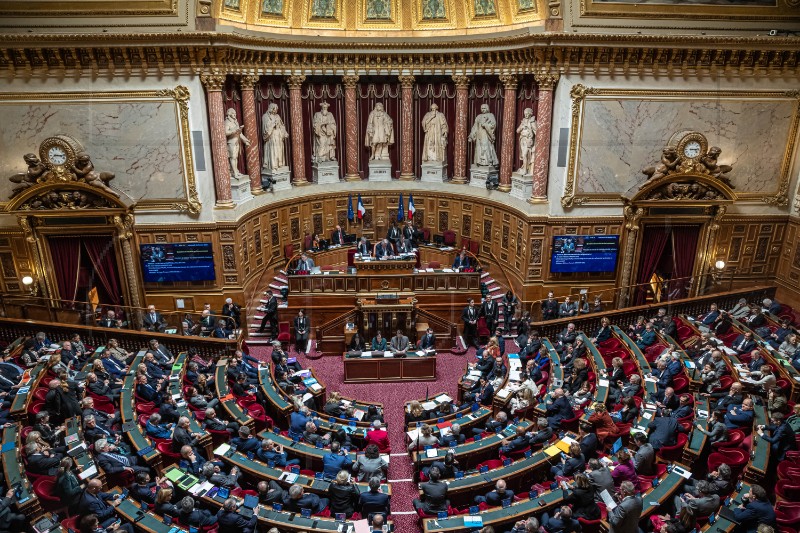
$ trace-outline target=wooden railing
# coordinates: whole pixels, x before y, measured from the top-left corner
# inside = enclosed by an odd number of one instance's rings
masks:
[[[314,337],[317,343],[317,350],[324,354],[332,354],[341,353],[345,345],[345,336],[344,332],[345,326],[348,322],[357,323],[357,310],[353,308],[319,326],[314,327]]]
[[[721,309],[731,309],[741,297],[749,301],[761,301],[765,298],[774,298],[776,286],[757,286],[746,289],[742,289],[673,301],[666,303],[654,303],[624,308],[620,310],[608,310],[598,313],[554,320],[533,322],[531,326],[531,330],[537,330],[542,337],[553,338],[570,323],[574,323],[577,329],[585,332],[590,336],[599,329],[601,319],[605,317],[610,319],[611,323],[620,326],[623,330],[629,324],[634,323],[638,316],[643,316],[649,319],[657,314],[658,309],[665,308],[670,315],[684,314],[694,316],[708,312],[711,303],[716,303]]]
[[[456,339],[458,335],[458,325],[452,322],[446,320],[438,316],[423,309],[417,308],[416,313],[416,323],[427,322],[429,327],[432,328],[437,338],[437,349],[452,349],[456,344]]]
[[[0,318],[0,339],[10,342],[21,336],[33,336],[39,332],[44,332],[53,342],[67,340],[75,333],[80,334],[82,342],[96,347],[106,345],[109,339],[116,339],[121,347],[129,351],[138,352],[141,348],[146,347],[151,339],[155,339],[175,354],[186,351],[195,350],[201,354],[214,357],[235,351],[238,347],[239,339],[223,339],[189,336],[106,328],[73,324],[51,323],[46,321]]]

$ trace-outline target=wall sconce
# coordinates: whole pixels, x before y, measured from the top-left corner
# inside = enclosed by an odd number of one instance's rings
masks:
[[[22,283],[28,290],[31,296],[35,296],[38,292],[38,285],[35,279],[32,276],[28,275],[22,278]]]
[[[725,261],[720,259],[716,261],[714,265],[715,269],[711,273],[714,283],[720,283],[723,275],[726,264]]]

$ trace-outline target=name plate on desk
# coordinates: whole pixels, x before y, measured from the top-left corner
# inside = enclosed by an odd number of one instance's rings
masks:
[[[395,293],[386,293],[382,294],[380,293],[375,295],[376,301],[383,303],[390,302],[395,302],[399,300],[399,296]]]

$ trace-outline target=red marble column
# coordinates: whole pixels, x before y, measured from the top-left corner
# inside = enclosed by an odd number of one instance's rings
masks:
[[[260,150],[260,144],[256,118],[255,95],[254,86],[259,82],[259,76],[255,75],[245,75],[240,78],[242,99],[242,107],[244,126],[244,134],[250,141],[250,145],[245,148],[247,171],[250,177],[250,184],[251,192],[255,195],[262,194]]]
[[[462,184],[467,183],[466,164],[468,127],[467,129],[469,87],[470,77],[465,75],[454,75],[452,78],[455,84],[456,89],[454,147],[454,161],[453,176],[450,182]]]
[[[359,173],[358,160],[359,148],[358,133],[357,92],[358,76],[352,75],[347,75],[342,78],[345,96],[345,136],[346,158],[346,168],[345,181],[357,181],[362,180]]]
[[[415,79],[412,75],[402,75],[398,77],[401,85],[401,129],[400,133],[401,149],[401,169],[400,180],[415,180],[413,165],[414,161],[413,153],[414,141],[413,118],[413,87]]]
[[[503,192],[510,192],[511,188],[511,176],[514,162],[513,158],[515,141],[516,97],[516,91],[518,83],[518,76],[511,74],[504,74],[499,77],[504,86],[504,99],[502,129],[501,139],[503,144],[500,147],[499,190]]]
[[[234,207],[231,190],[231,180],[224,123],[225,114],[222,91],[225,83],[226,75],[201,75],[201,81],[206,88],[208,113],[210,129],[210,138],[212,154],[216,201],[216,208],[230,208]]]
[[[559,73],[540,72],[535,75],[539,91],[536,117],[537,125],[537,132],[534,151],[533,187],[530,202],[539,202],[546,200],[548,183],[553,103],[553,89],[559,78]]]
[[[290,135],[292,146],[292,169],[293,173],[292,184],[296,186],[307,185],[309,182],[306,174],[304,148],[304,139],[302,119],[302,109],[301,88],[306,76],[296,75],[287,77],[289,90],[290,112],[289,122],[290,124]]]

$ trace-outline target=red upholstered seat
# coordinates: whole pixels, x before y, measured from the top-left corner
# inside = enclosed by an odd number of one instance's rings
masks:
[[[313,240],[311,235],[307,235],[304,237],[303,244],[303,250],[307,250],[311,249],[313,244]]]
[[[741,448],[724,449],[724,448],[711,453],[707,461],[708,471],[710,472],[717,469],[720,464],[726,463],[735,471],[740,471],[748,463],[749,455],[747,451]]]
[[[777,469],[777,473],[778,479],[800,479],[800,464],[785,460],[778,464]]]
[[[181,458],[181,455],[172,451],[172,441],[171,440],[167,441],[163,441],[156,444],[156,449],[161,453],[163,458],[162,461],[164,467],[165,467],[178,462]]]
[[[455,246],[456,242],[456,233],[452,230],[447,230],[443,232],[443,238],[445,246]]]
[[[42,478],[33,483],[33,491],[39,499],[45,511],[57,511],[65,506],[65,502],[62,502],[61,497],[56,494],[55,489],[56,486],[55,479],[51,478]]]
[[[41,387],[35,389],[33,396],[36,400],[44,401],[46,400],[46,396],[49,391],[49,388]]]
[[[470,240],[469,245],[469,250],[472,254],[477,256],[479,252],[479,242],[477,241]]]
[[[728,440],[712,443],[711,447],[715,449],[726,448],[733,448],[740,447],[745,437],[744,431],[738,430],[729,430],[728,435]]]
[[[285,259],[289,260],[293,257],[295,253],[294,246],[293,244],[288,244],[284,246],[284,253]]]
[[[689,382],[685,375],[679,374],[673,378],[673,388],[676,394],[684,392],[688,390]]]
[[[490,332],[486,324],[485,317],[480,317],[477,322],[477,334],[481,337],[490,336],[492,332]]]
[[[795,502],[800,501],[800,480],[791,480],[786,479],[778,481],[775,487],[775,493],[783,499]]]
[[[149,415],[157,411],[155,404],[150,402],[143,402],[137,401],[135,405],[135,409],[137,413]]]
[[[333,271],[334,269],[334,267],[330,265],[325,265],[321,267],[321,271]]]
[[[431,231],[429,228],[425,227],[422,230],[423,240],[426,244],[430,242],[431,235]]]
[[[677,434],[677,441],[675,445],[662,447],[658,452],[658,456],[667,461],[678,461],[681,459],[682,451],[688,440],[687,434],[682,433]]]
[[[278,331],[277,340],[283,343],[288,343],[290,340],[290,327],[289,322],[279,322],[278,327]]]
[[[441,268],[441,264],[440,263],[435,261],[432,261],[428,263],[428,268],[434,269],[438,269]]]
[[[67,531],[71,530],[74,531],[79,531],[78,524],[81,517],[80,514],[72,517],[67,518],[61,521],[62,530]]]

